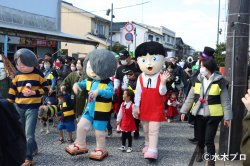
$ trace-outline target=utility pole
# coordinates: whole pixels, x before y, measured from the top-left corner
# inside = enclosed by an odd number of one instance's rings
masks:
[[[110,43],[110,49],[112,52],[112,42],[113,44],[112,40],[113,28],[113,18],[115,18],[115,16],[113,14],[113,2],[111,5],[111,9],[108,9],[106,12],[106,14],[108,17],[111,11],[111,16],[110,29],[109,33],[111,42]]]
[[[112,50],[112,40],[113,26],[113,2],[111,5],[111,22],[110,26],[111,30],[110,29],[111,34],[110,32],[111,44],[110,42],[111,47],[110,50]]]
[[[218,22],[217,27],[218,25],[217,30],[217,44],[216,42],[217,46],[215,47],[217,47],[219,43],[219,39],[220,27],[219,29],[220,25],[220,0],[219,0],[218,9]]]
[[[135,54],[136,44],[136,39],[137,35],[136,30],[136,26],[134,29],[134,52]]]
[[[244,112],[245,108],[242,102],[241,103],[241,98],[245,95],[247,88],[247,69],[249,42],[249,12],[250,6],[249,0],[242,0],[238,1],[234,0],[229,0],[229,7],[227,35],[226,53],[225,66],[227,70],[225,70],[225,77],[229,82],[229,88],[231,95],[231,100],[233,115],[233,119],[231,122],[231,126],[229,129],[225,129],[222,123],[221,128],[219,149],[220,153],[221,154],[225,153],[229,155],[236,154],[240,154],[240,145],[242,137],[242,120],[244,116]],[[236,159],[239,159],[239,155],[238,155]],[[233,157],[232,155],[228,157]]]

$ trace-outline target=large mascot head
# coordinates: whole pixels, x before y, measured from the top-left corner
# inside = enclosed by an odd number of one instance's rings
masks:
[[[39,63],[38,62],[36,55],[30,50],[25,48],[24,48],[17,50],[17,51],[14,56],[14,59],[16,64],[17,70],[21,72],[22,73],[29,73],[33,71],[35,66]]]
[[[162,44],[161,44],[157,42],[146,42],[141,44],[136,48],[135,53],[135,57],[137,60],[137,62],[142,72],[143,72],[148,75],[153,75],[161,71],[162,68],[165,62],[165,50]]]
[[[110,51],[103,49],[100,49],[90,52],[85,60],[86,62],[87,60],[86,70],[85,68],[87,76],[95,80],[104,80],[114,75],[117,68],[117,64],[116,59],[113,53]]]

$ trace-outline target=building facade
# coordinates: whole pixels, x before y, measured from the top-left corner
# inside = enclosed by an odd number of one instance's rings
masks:
[[[82,43],[94,45],[98,44],[97,42],[93,42],[89,40],[61,32],[61,13],[60,15],[61,0],[45,0],[41,1],[37,0],[24,0],[20,1],[12,0],[1,0],[0,9],[0,49],[4,51],[4,54],[8,56],[8,58],[12,60],[14,54],[17,49],[23,48],[27,48],[35,52],[39,57],[43,57],[48,52],[57,54],[60,47],[60,41],[64,41]]]
[[[132,22],[134,29],[133,31],[129,32],[127,31],[125,27],[127,23],[128,22],[117,22],[119,23],[114,23],[113,33],[114,31],[113,37],[114,41],[118,42],[123,45],[127,46],[130,51],[133,52],[137,46],[144,42],[153,41],[159,42],[159,43],[163,44],[167,54],[169,54],[174,55],[175,51],[174,47],[175,45],[175,32],[172,31],[162,26],[160,27],[155,27],[139,23],[133,22]],[[133,35],[133,40],[131,41],[127,41],[124,36],[128,33],[132,33]]]
[[[81,9],[74,6],[73,5],[73,4],[62,1],[61,10],[61,28],[62,32],[71,34],[86,38],[92,41],[98,42],[100,44],[96,47],[99,49],[108,47],[110,42],[109,43],[108,37],[109,39],[109,29],[110,21],[100,17]],[[62,42],[61,47],[63,50],[67,51],[69,56],[73,56],[80,57],[84,56],[88,53],[93,50],[93,46],[87,45]]]

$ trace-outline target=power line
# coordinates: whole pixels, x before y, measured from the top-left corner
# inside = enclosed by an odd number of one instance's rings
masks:
[[[112,10],[117,10],[127,8],[133,7],[145,4],[151,2],[149,1],[145,2],[132,5],[125,6],[121,7],[115,8]],[[66,12],[60,12],[63,13],[93,13],[98,12],[107,11],[107,9],[102,9],[104,10],[92,11],[86,11],[78,12],[74,11]],[[79,9],[82,10],[84,9]]]

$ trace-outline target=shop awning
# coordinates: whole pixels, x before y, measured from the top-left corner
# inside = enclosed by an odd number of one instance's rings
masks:
[[[0,22],[0,34],[6,34],[14,36],[24,37],[28,37],[35,38],[43,40],[54,40],[63,42],[74,43],[90,45],[98,46],[99,43],[95,41],[89,40],[86,38],[80,37],[65,33],[56,31],[48,31],[40,29],[35,29],[31,27],[27,27],[10,24],[4,24]]]

